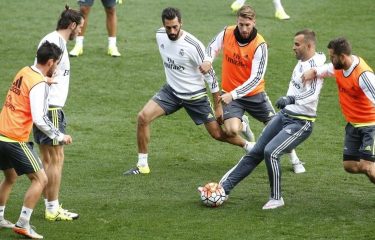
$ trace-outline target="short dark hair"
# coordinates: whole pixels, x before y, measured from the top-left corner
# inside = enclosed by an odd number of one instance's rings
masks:
[[[83,18],[84,18],[82,13],[76,10],[71,9],[67,4],[65,7],[65,9],[61,14],[57,24],[56,30],[65,29],[67,29],[72,22],[74,22],[78,25],[80,24]]]
[[[54,59],[52,60],[57,61],[60,57],[62,53],[62,51],[56,44],[46,41],[38,48],[37,53],[37,63],[43,65],[47,63],[49,59]]]
[[[162,12],[161,19],[162,17],[162,22],[164,23],[166,19],[168,20],[172,20],[176,18],[176,17],[178,18],[178,22],[181,23],[181,18],[182,18],[180,10],[176,8],[170,7],[166,7]]]
[[[332,49],[334,54],[337,55],[345,54],[346,55],[351,55],[351,46],[347,39],[346,39],[343,37],[339,37],[337,38],[332,40],[328,43],[327,47],[328,49]]]
[[[300,31],[298,31],[295,35],[295,36],[302,35],[304,36],[304,41],[307,42],[311,42],[315,44],[316,44],[316,35],[314,31],[310,29],[304,29]]]

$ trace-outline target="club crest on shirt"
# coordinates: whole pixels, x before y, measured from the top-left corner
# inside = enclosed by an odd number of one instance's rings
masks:
[[[179,54],[180,56],[184,56],[184,49],[180,49]]]

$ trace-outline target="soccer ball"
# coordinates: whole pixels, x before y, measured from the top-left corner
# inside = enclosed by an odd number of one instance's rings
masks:
[[[200,198],[204,205],[208,207],[217,207],[221,205],[225,201],[226,197],[226,195],[223,187],[217,183],[211,182],[212,183],[207,183],[205,186],[200,189],[201,194]]]

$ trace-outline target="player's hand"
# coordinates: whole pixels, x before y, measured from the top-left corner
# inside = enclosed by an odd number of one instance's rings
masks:
[[[280,97],[276,102],[276,104],[275,104],[278,109],[282,109],[286,106],[290,104],[294,104],[295,102],[295,98],[292,96],[282,96],[284,97]]]
[[[64,135],[63,141],[62,142],[67,145],[71,144],[72,142],[72,137],[69,135]]]
[[[229,104],[233,99],[232,95],[230,94],[232,93],[225,93],[219,97],[219,100],[225,104]]]
[[[203,74],[205,74],[209,72],[209,71],[212,67],[212,66],[211,62],[207,61],[204,61],[199,67],[200,72]]]
[[[123,2],[123,0],[116,0],[117,5],[118,4],[122,4]]]
[[[305,81],[314,80],[312,79],[316,78],[316,70],[313,68],[312,68],[308,70],[303,73],[301,77],[303,83],[307,82]]]

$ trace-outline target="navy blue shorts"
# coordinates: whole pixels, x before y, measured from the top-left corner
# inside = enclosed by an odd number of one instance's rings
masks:
[[[33,142],[9,142],[0,140],[0,169],[3,170],[14,168],[18,175],[27,174],[36,172],[43,168],[42,162],[39,157],[33,149]]]
[[[67,124],[63,110],[60,108],[56,108],[50,107],[48,110],[48,117],[55,127],[59,129],[59,131],[65,134],[66,132],[66,126]],[[33,128],[33,132],[34,140],[37,144],[54,145],[63,145],[63,142],[59,142],[55,139],[50,138],[44,133],[34,125]]]

